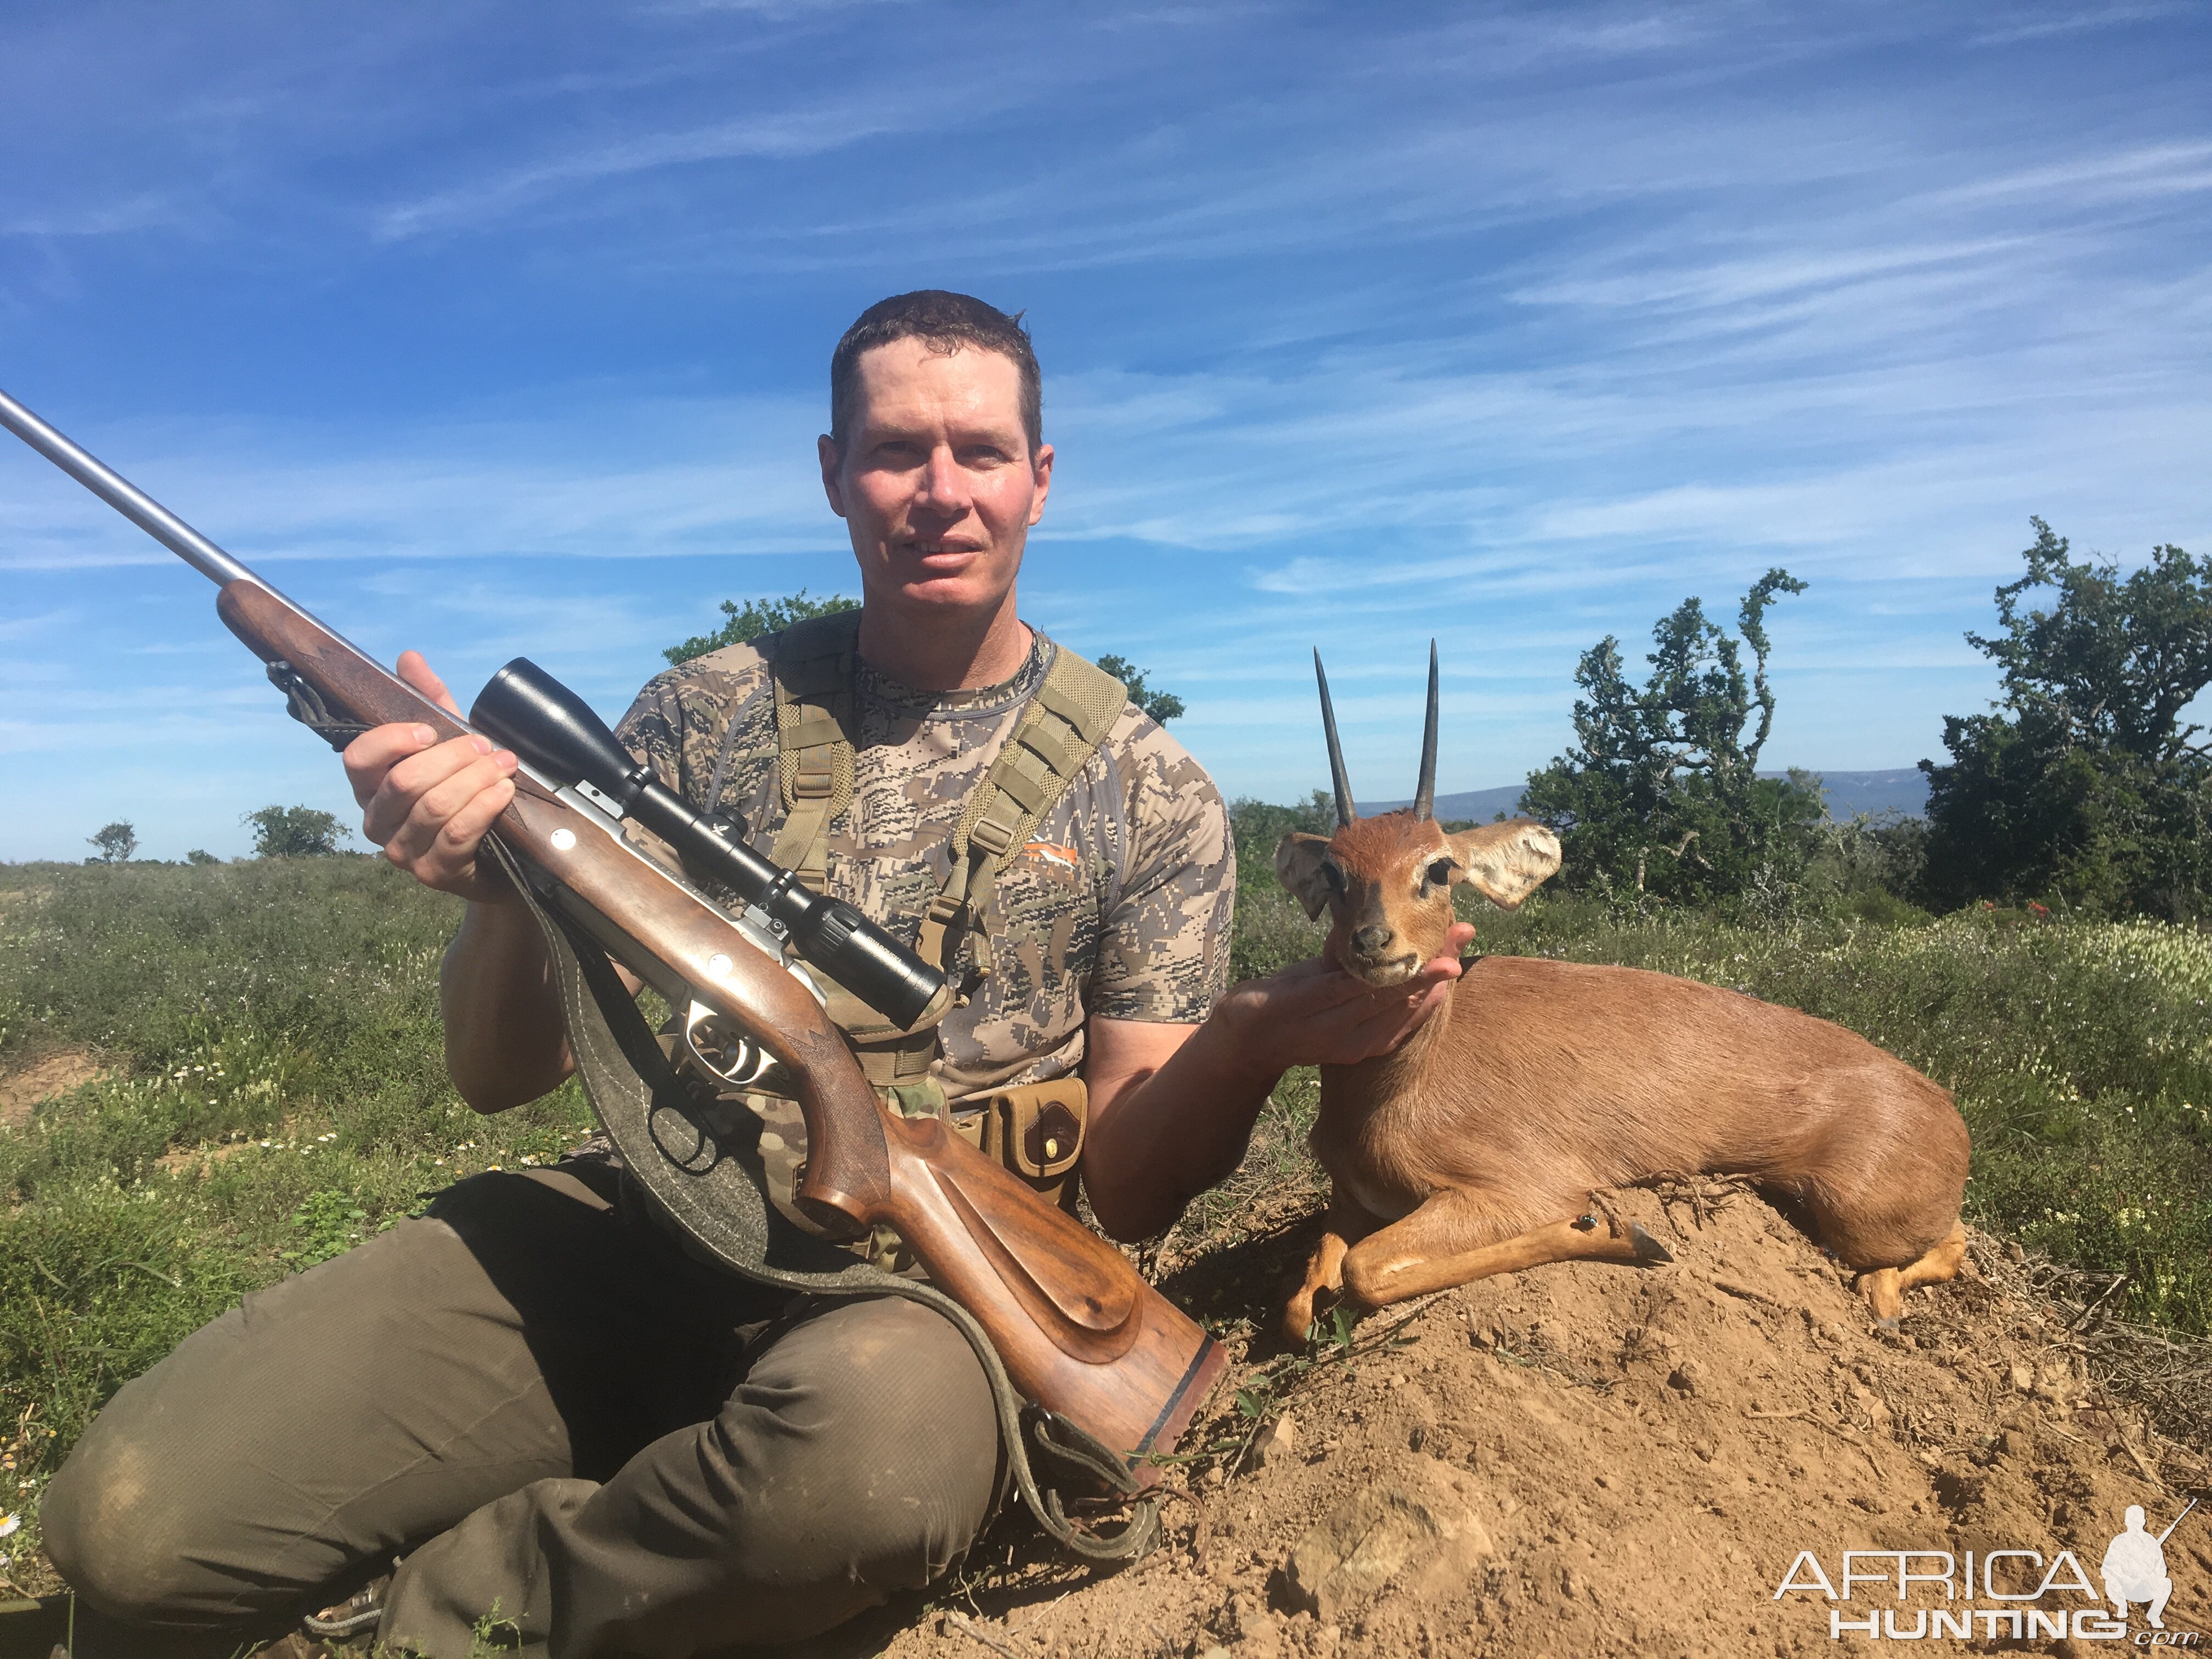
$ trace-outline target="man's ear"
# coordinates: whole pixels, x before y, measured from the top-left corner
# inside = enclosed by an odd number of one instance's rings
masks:
[[[1275,866],[1279,883],[1300,901],[1310,919],[1316,919],[1328,904],[1332,890],[1322,873],[1323,858],[1331,838],[1310,833],[1295,831],[1285,834],[1279,842],[1275,854]]]
[[[1552,830],[1532,819],[1521,818],[1446,835],[1458,868],[1454,879],[1469,883],[1489,901],[1504,909],[1516,909],[1534,889],[1559,869],[1562,860],[1560,843]]]

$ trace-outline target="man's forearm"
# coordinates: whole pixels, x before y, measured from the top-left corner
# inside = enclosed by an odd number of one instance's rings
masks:
[[[470,902],[462,927],[446,952],[441,978],[447,1068],[458,1091],[478,1112],[495,1113],[538,1097],[558,1085],[573,1070],[548,957],[536,923],[523,906],[512,902]]]
[[[1240,1023],[1222,1012],[1200,1026],[1158,1067],[1116,1098],[1086,1147],[1084,1162],[1085,1190],[1099,1224],[1110,1236],[1126,1242],[1152,1237],[1170,1225],[1194,1196],[1232,1174],[1243,1156],[1252,1127],[1283,1067],[1255,1050]]]

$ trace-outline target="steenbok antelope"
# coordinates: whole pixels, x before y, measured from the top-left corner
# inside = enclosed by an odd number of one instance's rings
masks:
[[[1960,1207],[1970,1152],[1966,1128],[1946,1091],[1850,1030],[1729,990],[1652,972],[1527,957],[1484,957],[1470,964],[1442,1007],[1395,1052],[1352,1066],[1325,1066],[1311,1146],[1333,1181],[1325,1232],[1280,1322],[1292,1343],[1306,1338],[1318,1292],[1343,1291],[1368,1308],[1542,1262],[1587,1258],[1648,1265],[1672,1259],[1644,1230],[1595,1217],[1593,1192],[1677,1171],[1737,1174],[1798,1203],[1830,1251],[1858,1272],[1857,1287],[1877,1319],[1893,1325],[1909,1287],[1954,1277],[1966,1254]],[[1414,806],[1364,819],[1357,817],[1318,652],[1315,658],[1339,824],[1334,835],[1288,834],[1275,850],[1278,877],[1312,916],[1331,913],[1325,955],[1353,976],[1379,988],[1405,981],[1445,948],[1457,883],[1510,910],[1560,866],[1560,845],[1549,829],[1525,817],[1447,835],[1433,819],[1438,682],[1431,644],[1426,726]]]

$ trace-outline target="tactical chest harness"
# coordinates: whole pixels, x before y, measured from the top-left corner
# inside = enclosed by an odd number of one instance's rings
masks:
[[[948,871],[923,912],[915,949],[929,965],[945,970],[969,936],[984,940],[988,904],[1000,874],[1098,750],[1127,700],[1123,684],[1065,648],[1060,650],[952,830]],[[853,805],[856,777],[856,679],[859,611],[847,611],[800,622],[781,634],[768,660],[774,687],[780,795],[786,814],[769,856],[816,890],[825,890],[830,829]],[[831,987],[827,1012],[851,1039],[864,1074],[894,1111],[946,1117],[955,1130],[1070,1208],[1085,1109],[1079,1079],[995,1091],[978,1100],[949,1103],[937,1074],[942,1044],[936,1021],[899,1029],[850,994]],[[974,951],[978,975],[988,973],[988,954]]]

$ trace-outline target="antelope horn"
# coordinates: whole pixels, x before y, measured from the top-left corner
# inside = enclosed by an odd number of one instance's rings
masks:
[[[1433,817],[1439,709],[1439,691],[1437,647],[1433,638],[1431,647],[1425,723],[1417,787],[1413,810],[1418,821]]]
[[[1314,654],[1327,747],[1330,763],[1339,828],[1351,824],[1357,816],[1343,757],[1325,674],[1317,647]]]

